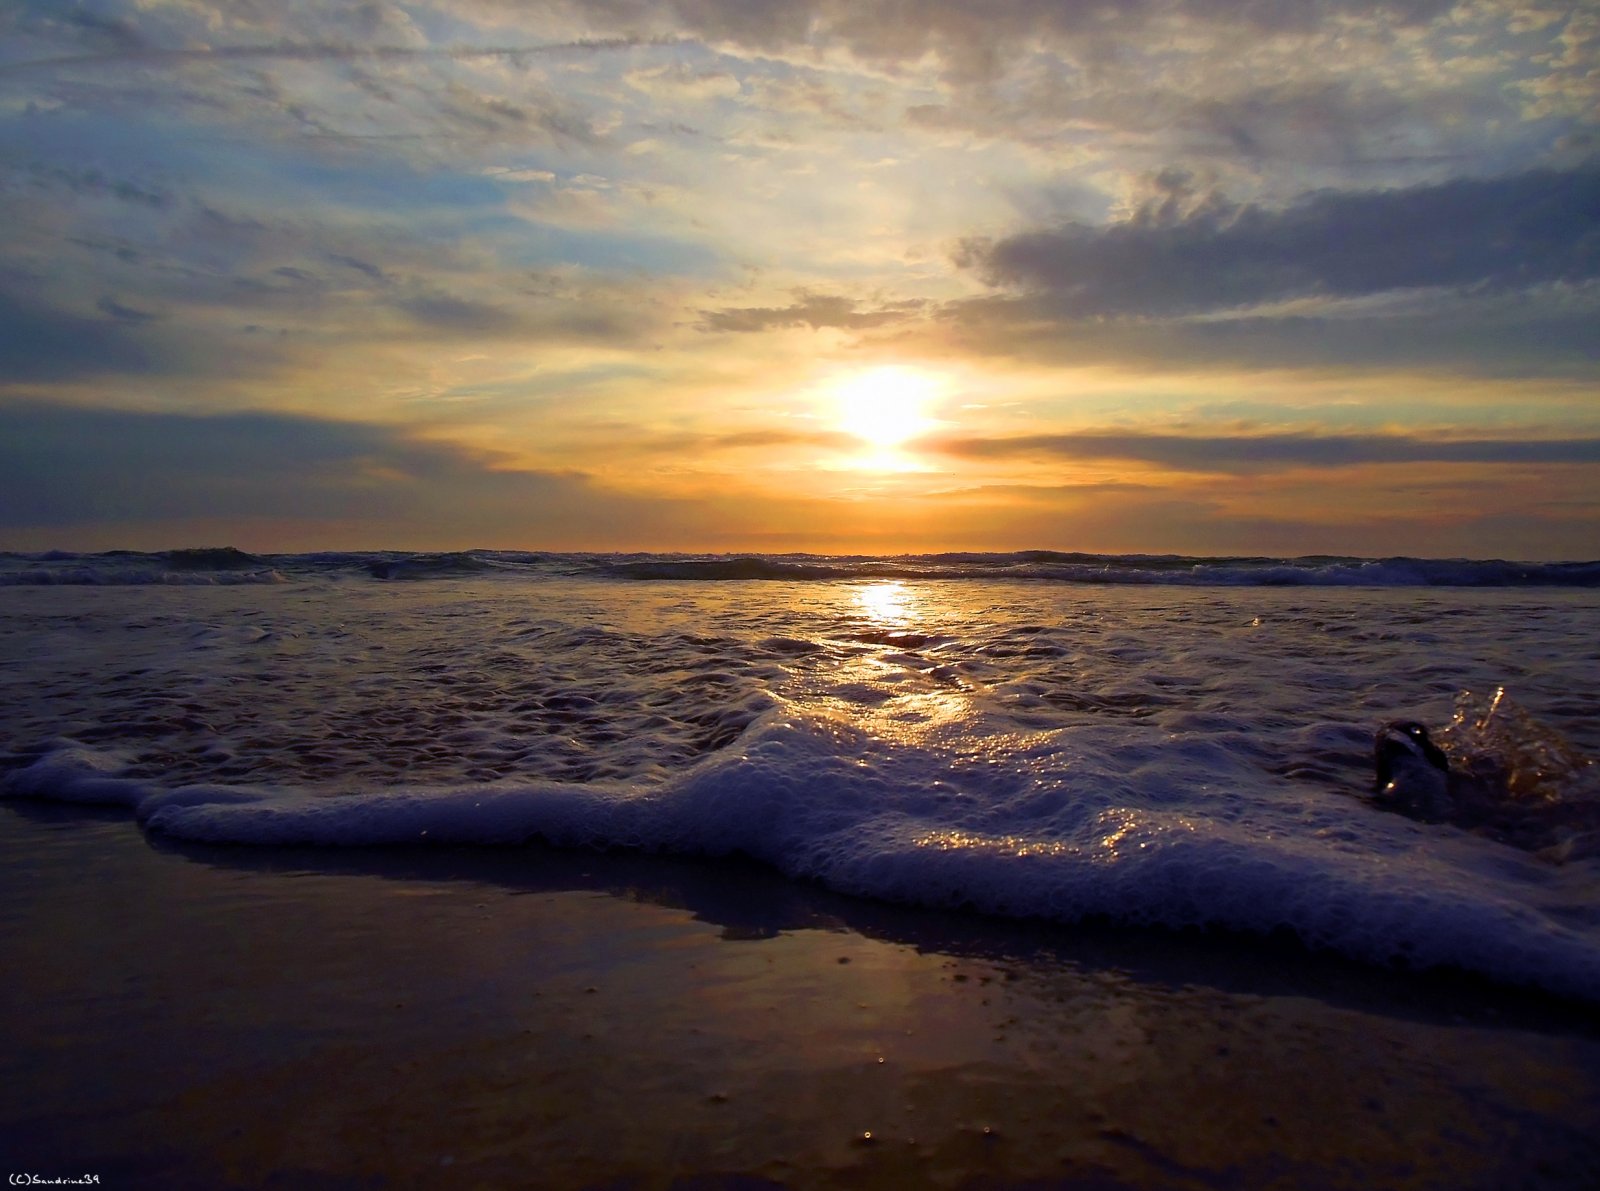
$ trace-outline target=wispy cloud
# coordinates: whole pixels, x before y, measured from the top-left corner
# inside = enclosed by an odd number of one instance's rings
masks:
[[[951,437],[928,443],[929,448],[967,458],[1039,457],[1078,460],[1122,460],[1200,472],[1261,471],[1288,468],[1340,468],[1379,464],[1600,464],[1600,437],[1555,439],[1433,438],[1403,434],[1350,435],[1298,433],[1202,435],[1093,431],[989,438]]]
[[[864,307],[856,300],[836,295],[802,293],[793,304],[782,307],[734,307],[700,311],[702,329],[709,331],[748,333],[798,327],[861,330],[904,321],[922,311],[929,304],[922,300],[902,300]]]
[[[161,316],[154,312],[134,308],[123,304],[108,295],[101,298],[96,305],[99,311],[119,321],[137,324],[158,320]]]
[[[540,56],[612,52],[644,46],[666,47],[678,44],[681,39],[668,37],[582,38],[566,42],[504,46],[419,47],[283,41],[271,44],[224,45],[187,48],[165,48],[141,44],[128,44],[97,52],[22,60],[0,64],[0,77],[47,73],[87,66],[171,66],[217,62],[281,61],[296,62],[373,62],[505,60],[514,64]]]

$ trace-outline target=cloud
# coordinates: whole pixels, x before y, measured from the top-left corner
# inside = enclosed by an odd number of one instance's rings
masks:
[[[478,91],[453,80],[427,94],[435,118],[445,133],[480,139],[504,139],[521,146],[534,130],[543,131],[552,142],[575,146],[597,146],[601,141],[582,109],[560,97],[523,86],[516,101],[504,95]]]
[[[991,0],[977,9],[967,0],[906,0],[886,6],[843,0],[573,0],[436,0],[433,22],[415,22],[395,5],[224,4],[142,5],[130,0],[99,0],[83,21],[63,17],[58,0],[16,0],[15,36],[39,55],[0,66],[0,78],[31,80],[144,66],[169,75],[207,76],[194,100],[217,102],[226,86],[220,72],[254,75],[269,91],[301,64],[332,63],[365,98],[363,121],[421,91],[413,81],[420,74],[470,73],[483,80],[610,57],[637,89],[679,102],[725,99],[761,80],[724,69],[737,56],[774,78],[793,66],[792,82],[820,62],[853,58],[866,73],[907,76],[932,70],[961,95],[951,112],[1001,136],[1009,125],[1027,138],[1036,119],[1148,130],[1181,122],[1245,150],[1302,153],[1312,144],[1340,153],[1372,126],[1372,115],[1397,143],[1409,140],[1418,95],[1441,91],[1444,106],[1428,120],[1433,130],[1516,122],[1516,102],[1576,113],[1595,85],[1585,65],[1581,14],[1539,22],[1505,4],[1458,5],[1449,0],[1321,0],[1313,4],[1274,4],[1251,0]],[[328,122],[324,92],[300,88],[293,105],[309,127],[352,138],[372,131]],[[1468,102],[1440,77],[1470,79],[1465,62],[1497,79]],[[495,113],[470,104],[455,114],[494,133],[507,130]],[[422,24],[452,29],[453,41],[428,45]],[[1377,62],[1386,67],[1352,87],[1349,75]],[[433,93],[449,120],[448,86]]]
[[[967,240],[958,251],[957,263],[977,271],[990,284],[1039,294],[1052,312],[1063,317],[1168,316],[1251,307],[1295,298],[1366,295],[1401,289],[1432,287],[1485,291],[1529,289],[1544,284],[1585,282],[1600,278],[1600,165],[1569,171],[1535,170],[1500,178],[1466,179],[1396,190],[1315,192],[1280,210],[1214,197],[1176,215],[1168,204],[1151,202],[1126,221],[1099,227],[1076,223],[989,240]]]
[[[950,81],[988,83],[1041,50],[1098,75],[1128,67],[1126,45],[1183,46],[1188,55],[1201,46],[1230,55],[1241,40],[1306,39],[1315,33],[1348,55],[1365,30],[1376,27],[1384,37],[1431,23],[1457,7],[1452,0],[1322,0],[1314,4],[1277,4],[1248,0],[1120,0],[1116,5],[1078,0],[992,0],[976,8],[967,0],[905,0],[889,5],[843,0],[565,0],[532,6],[521,0],[456,0],[434,4],[438,21],[450,20],[467,35],[450,45],[422,45],[419,26],[390,5],[227,4],[166,6],[154,13],[130,0],[104,0],[90,19],[64,19],[57,0],[21,0],[16,30],[68,50],[0,67],[0,71],[32,75],[76,66],[130,64],[180,69],[191,64],[320,62],[393,64],[427,60],[521,67],[535,60],[701,44],[750,57],[783,56],[797,62],[815,62],[821,52],[846,52],[872,69],[894,72],[934,61]],[[729,82],[712,70],[657,76],[651,66],[632,70],[645,88],[667,85],[730,95]],[[1463,52],[1463,21],[1455,22],[1453,50]],[[527,38],[530,25],[546,33],[548,41]],[[1486,7],[1484,20],[1506,22],[1492,7]]]
[[[947,439],[949,485],[987,484],[972,502],[969,542],[1014,498],[1038,514],[1025,538],[1118,492],[1044,498],[1022,481],[1132,477],[1156,485],[1138,533],[1106,542],[1175,541],[1165,517],[1208,488],[1289,516],[1269,490],[1299,484],[1350,517],[1345,490],[1429,475],[1457,484],[1520,469],[1548,489],[1591,479],[1600,302],[1589,20],[1571,7],[1542,13],[1501,0],[1323,0],[1301,5],[1245,0],[896,0],[436,0],[328,5],[320,0],[0,1],[0,393],[192,411],[163,421],[100,410],[69,428],[59,406],[3,422],[60,468],[27,471],[57,516],[176,516],[213,507],[230,516],[363,517],[363,524],[574,525],[568,540],[666,526],[692,547],[760,530],[891,535],[948,532],[953,495],[924,505],[927,476],[881,485],[844,472],[792,482],[854,444],[825,432],[806,385],[833,369],[881,359],[949,369],[980,411],[947,432],[1041,431],[1027,439]],[[581,476],[528,471],[367,423],[379,418],[578,467],[640,492],[695,493],[705,506],[659,513]],[[363,420],[327,423],[221,411],[282,406]],[[1577,379],[1459,387],[1441,373]],[[848,483],[854,520],[813,514]],[[1419,432],[1407,416],[1492,429]],[[1265,378],[1229,379],[1244,368],[1302,369]],[[1093,371],[1092,393],[1075,409],[1071,386]],[[1116,424],[1172,434],[1064,430]],[[1382,425],[1412,434],[1337,436]],[[1535,440],[1570,426],[1575,444]]]
[[[326,258],[331,262],[359,272],[365,275],[374,282],[380,285],[387,285],[390,281],[389,276],[378,266],[371,263],[348,255],[337,253],[329,253]]]
[[[162,315],[127,306],[106,295],[97,302],[97,309],[109,316],[123,322],[138,324],[159,320]]]
[[[246,384],[304,366],[326,373],[335,348],[342,363],[365,351],[389,354],[379,368],[396,367],[392,349],[403,342],[496,340],[508,344],[569,343],[639,344],[666,325],[658,288],[641,277],[573,268],[585,284],[538,293],[516,253],[530,249],[570,257],[592,252],[668,253],[672,241],[585,239],[498,213],[479,225],[470,201],[447,237],[430,235],[432,215],[425,205],[420,225],[406,222],[407,210],[368,209],[370,218],[352,221],[339,208],[291,191],[282,206],[266,206],[261,195],[229,194],[212,203],[176,190],[160,207],[94,198],[127,188],[110,175],[98,172],[88,201],[69,182],[92,176],[80,171],[65,181],[55,174],[26,174],[23,195],[0,193],[0,218],[11,216],[20,233],[0,248],[0,384],[121,377],[209,377]],[[60,187],[38,198],[30,181],[38,177]]]
[[[830,451],[860,449],[860,439],[840,431],[773,428],[722,433],[696,433],[690,432],[642,437],[613,448],[617,453],[695,458],[702,458],[714,452],[751,450],[762,451],[799,447],[820,448]]]
[[[396,7],[372,4],[301,9],[299,5],[150,6],[115,3],[119,22],[139,35],[116,43],[32,4],[11,20],[19,49],[0,65],[0,88],[14,104],[25,97],[30,116],[66,112],[125,113],[137,120],[156,113],[222,126],[248,125],[260,141],[284,138],[332,156],[359,145],[378,155],[458,159],[472,144],[499,143],[522,149],[532,141],[567,149],[601,144],[584,103],[540,84],[541,64],[556,70],[563,64],[664,42],[628,37],[583,37],[556,41],[518,36],[512,44],[429,43]],[[397,14],[390,27],[347,18],[365,13]]]
[[[107,322],[43,306],[10,295],[0,285],[0,378],[12,382],[62,381],[111,374],[142,374],[152,370],[157,361],[148,344],[131,331],[138,320]]]
[[[1340,435],[1303,433],[1192,435],[1110,431],[1090,431],[991,438],[953,437],[925,443],[928,448],[962,458],[1042,457],[1078,460],[1119,460],[1154,464],[1180,470],[1223,473],[1272,471],[1294,468],[1328,469],[1380,464],[1600,464],[1600,438],[1532,439],[1486,438],[1432,438],[1403,434]]]
[[[1499,378],[1570,377],[1593,381],[1600,350],[1593,328],[1600,317],[1600,290],[1591,284],[1500,295],[1420,294],[1414,308],[1368,310],[1327,308],[1320,313],[1285,313],[1185,319],[1085,318],[1063,315],[1050,295],[996,296],[950,302],[938,309],[935,323],[901,332],[907,350],[931,350],[987,356],[1012,356],[1041,364],[1077,367],[1098,364],[1168,373],[1226,369],[1319,370],[1345,373],[1408,370]]]
[[[428,47],[287,41],[273,43],[174,48],[153,46],[136,36],[129,36],[95,52],[23,60],[0,64],[0,77],[34,74],[82,66],[178,66],[197,63],[265,61],[313,62],[407,61],[418,60],[470,61],[480,59],[501,59],[516,62],[538,56],[613,52],[649,45],[676,45],[676,38],[588,38],[552,43],[533,42],[510,46],[462,46]],[[106,25],[88,26],[76,21],[70,23],[97,35]]]
[[[1244,161],[1254,166],[1272,163],[1411,166],[1431,166],[1481,152],[1495,124],[1516,127],[1516,106],[1511,97],[1490,89],[1471,86],[1459,75],[1425,81],[1403,78],[1383,78],[1377,71],[1370,77],[1327,78],[1315,73],[1222,91],[1197,101],[1179,91],[1167,91],[1149,109],[1161,126],[1174,130],[1173,144],[1189,155]]]
[[[725,71],[701,69],[684,62],[675,62],[633,71],[624,76],[624,81],[633,88],[663,101],[706,100],[731,97],[739,94],[741,86],[737,78]]]
[[[102,171],[92,168],[46,167],[35,162],[21,167],[9,166],[7,170],[31,175],[34,185],[44,188],[60,188],[82,197],[106,197],[159,211],[170,210],[178,200],[171,192],[139,185],[128,180],[109,177]]]
[[[786,307],[751,307],[701,311],[700,330],[747,333],[805,326],[812,329],[833,328],[859,330],[902,321],[916,315],[927,304],[918,300],[890,302],[871,309],[861,309],[857,301],[840,296],[801,292],[796,302]]]
[[[517,325],[517,320],[509,311],[488,303],[470,300],[443,293],[417,295],[396,300],[394,305],[409,315],[421,326],[447,334],[496,335],[505,333]]]
[[[1075,47],[1083,55],[1122,38],[1151,39],[1179,24],[1212,23],[1259,36],[1301,33],[1326,21],[1350,27],[1366,19],[1408,25],[1426,21],[1454,8],[1453,0],[1324,0],[1316,4],[1280,4],[1243,0],[1120,0],[1115,4],[1068,0],[991,0],[978,7],[965,0],[906,0],[890,5],[839,0],[604,0],[567,6],[613,30],[678,32],[759,51],[792,51],[826,44],[843,47],[861,59],[882,63],[916,63],[930,53],[938,55],[955,76],[978,76],[995,71],[1004,52],[1032,44]],[[489,11],[515,12],[515,0],[479,0],[478,7]]]
[[[386,303],[407,318],[406,332],[446,341],[496,340],[522,346],[537,344],[578,343],[636,348],[660,328],[659,317],[644,286],[630,290],[597,285],[589,291],[547,295],[496,287],[497,301],[459,296],[442,290],[420,289],[391,297]],[[347,333],[354,340],[359,340],[364,332],[358,328]]]
[[[288,305],[298,298],[302,305],[318,296],[316,288],[283,274],[277,291],[268,286],[214,285],[215,306],[205,304],[205,291],[182,285],[140,287],[136,270],[121,274],[114,284],[119,293],[93,297],[52,293],[52,278],[7,268],[0,260],[0,387],[57,383],[179,381],[196,378],[244,382],[278,370],[293,358],[290,343],[244,332],[258,322],[235,322],[227,316],[225,302],[243,314],[248,306],[258,307],[276,291]],[[179,283],[195,279],[178,276]]]
[[[317,525],[362,522],[410,537],[469,533],[522,541],[545,532],[602,534],[617,524],[650,529],[671,519],[673,502],[635,500],[598,489],[584,474],[505,470],[494,454],[413,438],[394,428],[359,422],[257,412],[207,416],[69,407],[33,402],[0,402],[0,529],[148,524],[201,518],[304,522],[314,536]]]

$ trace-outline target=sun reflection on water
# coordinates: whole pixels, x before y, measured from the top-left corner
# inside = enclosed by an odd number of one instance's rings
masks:
[[[857,644],[835,672],[831,690],[835,711],[879,739],[902,744],[928,745],[933,739],[969,727],[975,714],[970,689],[953,675],[950,663],[939,651],[953,639],[939,634],[928,622],[934,609],[926,587],[912,582],[885,580],[859,584],[850,595],[856,622],[849,634]]]
[[[875,583],[858,588],[854,597],[858,608],[871,620],[880,625],[891,628],[902,628],[911,623],[922,606],[914,589],[904,581],[895,580]]]

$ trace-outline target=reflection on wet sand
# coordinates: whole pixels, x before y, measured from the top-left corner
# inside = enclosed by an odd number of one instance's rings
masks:
[[[1090,925],[1071,929],[898,908],[828,893],[739,863],[528,849],[263,850],[144,844],[124,816],[9,807],[0,818],[9,864],[0,874],[0,932],[9,965],[0,993],[0,1033],[13,1077],[0,1086],[0,1146],[30,1168],[91,1170],[113,1185],[407,1184],[669,1187],[674,1180],[802,1187],[1050,1184],[1131,1187],[1196,1186],[1501,1186],[1536,1168],[1544,1186],[1578,1188],[1600,1158],[1600,1035],[1578,1010],[1446,975],[1404,981],[1282,944]]]

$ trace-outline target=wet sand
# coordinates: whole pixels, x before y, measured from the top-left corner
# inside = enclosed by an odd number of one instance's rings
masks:
[[[1372,970],[1280,943],[1087,926],[1070,928],[899,909],[832,895],[741,864],[522,849],[329,851],[178,847],[145,837],[125,815],[21,803],[0,806],[0,1054],[0,1146],[10,1175],[97,1176],[103,1187],[1196,1187],[1593,1187],[1600,1172],[1600,1033],[1591,1010],[1457,976]]]

